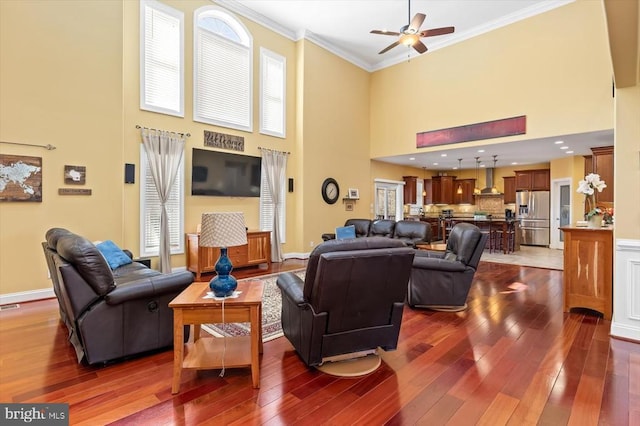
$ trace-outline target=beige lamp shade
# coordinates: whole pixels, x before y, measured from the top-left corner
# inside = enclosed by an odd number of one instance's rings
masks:
[[[205,247],[225,247],[238,246],[247,244],[247,235],[243,212],[212,212],[202,214],[201,232],[200,236],[199,245]]]

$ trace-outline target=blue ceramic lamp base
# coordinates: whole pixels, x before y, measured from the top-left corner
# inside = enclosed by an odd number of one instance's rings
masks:
[[[214,268],[217,275],[210,281],[209,286],[215,297],[227,297],[233,295],[234,290],[237,288],[237,279],[230,274],[233,268],[232,264],[227,255],[227,248],[222,246],[220,256]]]

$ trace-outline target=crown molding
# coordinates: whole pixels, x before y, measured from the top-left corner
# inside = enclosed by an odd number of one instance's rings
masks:
[[[370,63],[328,41],[308,30],[294,31],[258,13],[234,0],[211,0],[221,6],[277,33],[293,41],[304,39],[310,41],[349,62],[369,72],[373,72],[422,56],[413,50],[392,56],[375,63]],[[467,31],[455,33],[445,40],[429,43],[427,54],[437,50],[485,33],[560,7],[574,2],[576,0],[543,0],[529,7],[484,24]]]

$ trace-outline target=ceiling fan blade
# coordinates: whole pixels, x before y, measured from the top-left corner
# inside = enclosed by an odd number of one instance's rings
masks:
[[[426,17],[426,15],[421,13],[417,13],[412,20],[407,29],[407,33],[414,34],[419,32],[420,28]]]
[[[369,32],[373,34],[386,35],[399,36],[400,34],[401,33],[390,31],[377,30],[373,30]]]
[[[379,52],[379,54],[382,54],[388,51],[396,46],[401,42],[399,40],[391,44]]]
[[[426,46],[419,40],[413,44],[414,49],[421,54],[426,52],[428,50]]]
[[[420,36],[423,37],[435,36],[453,33],[455,29],[454,27],[441,27],[443,28],[438,28],[425,30],[421,32],[420,31]]]

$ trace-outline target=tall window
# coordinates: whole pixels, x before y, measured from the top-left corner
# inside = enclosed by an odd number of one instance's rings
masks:
[[[141,42],[140,51],[140,109],[184,117],[184,14],[179,11],[153,0],[141,0],[140,5],[140,38]]]
[[[285,92],[286,70],[286,58],[264,48],[260,48],[260,133],[285,138]]]
[[[140,188],[140,256],[158,256],[160,243],[160,201],[147,160],[147,156],[143,144],[140,144],[140,179],[141,183]],[[170,198],[166,205],[169,221],[171,254],[179,254],[184,252],[184,214],[183,210],[184,202],[184,157],[171,192]]]
[[[267,174],[262,169],[261,176],[260,208],[260,215],[259,219],[260,225],[260,230],[267,231],[273,231],[273,218],[275,210],[273,202],[265,176]],[[281,243],[286,243],[286,202],[285,181],[280,184],[282,189],[281,194],[282,206],[279,217],[279,222],[281,233]]]
[[[252,37],[240,22],[223,10],[213,6],[206,6],[196,10],[194,20],[194,120],[205,123],[247,131],[252,131]]]

